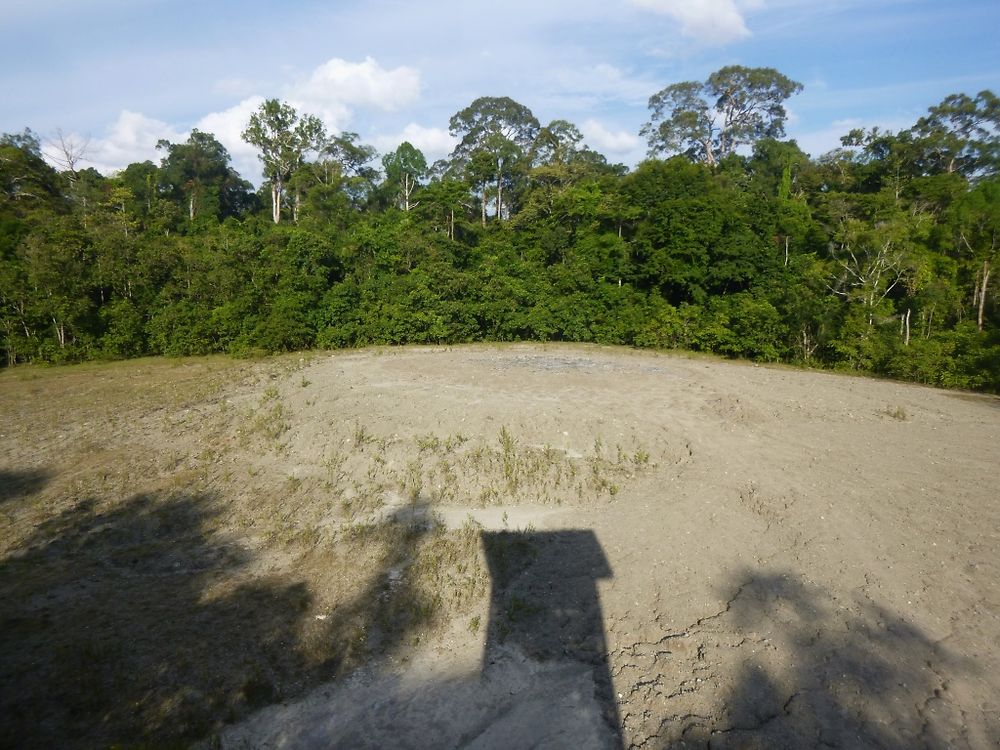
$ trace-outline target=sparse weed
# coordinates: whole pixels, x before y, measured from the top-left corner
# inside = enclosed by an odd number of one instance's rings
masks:
[[[442,444],[440,438],[432,434],[417,436],[415,439],[418,450],[422,453],[427,452],[432,452],[436,453],[440,448]]]
[[[352,438],[358,450],[363,450],[366,445],[375,442],[375,438],[361,422],[356,422],[353,429]]]
[[[281,403],[275,403],[271,408],[257,415],[253,425],[253,430],[269,440],[275,441],[289,429],[290,425],[287,419],[289,412]]]
[[[515,439],[505,427],[501,427],[498,439],[501,447],[501,457],[503,468],[503,474],[508,484],[512,490],[516,488],[517,482],[517,448]]]
[[[280,402],[274,402],[270,406],[264,407],[259,410],[251,410],[245,416],[243,425],[238,432],[242,444],[246,444],[253,435],[262,437],[267,442],[277,441],[291,426],[288,420],[290,414],[286,407]]]
[[[456,433],[455,435],[451,435],[446,438],[443,445],[446,452],[451,452],[468,441],[468,438],[460,433]]]
[[[486,506],[501,503],[501,495],[494,486],[490,485],[483,488],[480,493],[478,499],[478,504],[481,506]]]
[[[198,457],[200,462],[210,464],[215,463],[221,455],[219,451],[212,447],[206,447]]]
[[[415,459],[407,464],[406,470],[401,489],[411,502],[415,502],[419,500],[421,491],[423,486],[423,465],[419,460]]]
[[[328,470],[330,476],[336,482],[343,477],[344,471],[344,467],[347,457],[338,452],[334,452],[326,457],[323,462],[323,466]]]
[[[881,414],[900,421],[904,421],[908,420],[909,416],[904,407],[898,405],[894,408],[888,406],[879,412]]]

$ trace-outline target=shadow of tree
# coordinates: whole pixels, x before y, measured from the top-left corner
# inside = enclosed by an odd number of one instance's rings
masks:
[[[648,666],[633,678],[646,689],[658,685],[645,706],[625,698],[630,713],[648,715],[660,729],[647,736],[623,731],[618,704],[623,697],[613,691],[597,581],[612,573],[593,531],[483,532],[482,543],[491,578],[490,619],[481,665],[458,676],[432,660],[403,670],[371,671],[347,684],[325,686],[299,703],[269,707],[223,737],[223,747],[483,748],[637,746],[671,748],[901,748],[989,747],[999,728],[995,719],[976,717],[974,696],[951,694],[957,683],[976,673],[976,665],[933,640],[903,617],[865,596],[841,598],[793,573],[741,570],[732,574],[727,607],[652,645],[653,659],[631,651],[628,660]],[[356,606],[379,599],[376,589],[369,589]],[[635,685],[621,684],[618,688],[629,693]]]
[[[42,490],[51,477],[47,471],[33,469],[16,471],[0,470],[0,504],[29,497]]]
[[[41,524],[24,544],[0,563],[0,597],[5,603],[0,624],[0,705],[3,717],[0,741],[11,747],[89,747],[150,740],[182,740],[205,735],[221,717],[231,719],[278,696],[278,688],[298,666],[290,638],[311,597],[303,584],[238,577],[250,556],[239,546],[208,542],[206,531],[214,499],[207,495],[180,495],[168,498],[138,495],[108,510],[90,498]]]
[[[323,582],[305,574],[268,572],[250,547],[219,532],[219,499],[210,493],[169,494],[138,494],[114,504],[88,497],[36,527],[30,537],[0,561],[0,730],[0,745],[7,747],[86,747],[141,744],[184,744],[207,736],[251,711],[297,694],[362,664],[371,653],[391,654],[415,627],[429,623],[439,606],[440,594],[416,585],[408,570],[428,565],[413,558],[422,544],[445,557],[453,552],[433,523],[393,516],[341,538],[333,550],[313,554],[312,564],[351,571],[352,555],[368,563],[354,571],[356,596],[317,616],[316,595]]]
[[[763,573],[746,570],[734,574],[733,581],[743,581],[715,628],[732,629],[740,658],[733,664],[721,713],[714,724],[686,734],[685,739],[710,748],[790,748],[813,747],[906,749],[969,746],[970,730],[963,708],[948,699],[952,679],[975,672],[975,664],[926,636],[920,629],[873,600],[863,597],[845,601],[791,573]],[[713,656],[709,649],[702,657],[710,662]],[[986,727],[984,738],[997,728]]]
[[[458,550],[425,509],[412,507],[337,540],[336,550],[313,561],[348,566],[354,554],[369,553],[357,567],[354,595],[318,610],[316,579],[303,574],[267,572],[251,548],[219,532],[218,499],[210,493],[138,494],[114,505],[89,498],[48,519],[0,563],[0,745],[11,747],[91,747],[144,744],[175,745],[203,738],[263,707],[257,727],[286,746],[428,747],[623,746],[625,738],[611,676],[597,581],[613,574],[593,531],[483,532],[481,538],[492,586],[486,644],[481,665],[466,676],[432,675],[408,682],[397,674],[328,700],[322,696],[304,711],[277,705],[366,662],[370,656],[400,653],[441,608],[448,586],[435,574],[452,563]],[[660,703],[659,746],[728,748],[985,746],[1000,733],[1000,722],[964,715],[972,701],[954,695],[956,681],[977,668],[883,605],[861,595],[843,601],[793,573],[740,570],[731,575],[727,608],[696,623],[681,636],[697,648],[660,651],[671,664],[654,661],[649,681],[683,679],[686,683],[665,698],[716,707],[683,720],[666,716]]]
[[[440,532],[425,504],[415,503],[396,510],[380,523],[363,526],[353,533],[354,541],[367,545],[378,544],[384,550],[374,564],[361,573],[368,576],[367,584],[349,601],[340,603],[322,627],[326,634],[325,639],[340,640],[346,645],[334,671],[337,676],[360,666],[373,654],[391,656],[401,645],[410,631],[431,621],[440,603],[438,596],[416,585],[413,567],[417,562],[421,543]]]

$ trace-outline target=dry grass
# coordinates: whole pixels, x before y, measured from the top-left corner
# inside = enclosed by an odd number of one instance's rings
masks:
[[[435,518],[435,507],[603,503],[658,460],[657,452],[633,439],[609,446],[596,434],[586,455],[529,443],[508,425],[486,434],[389,433],[373,424],[316,405],[324,387],[303,374],[308,358],[289,356],[251,362],[215,357],[181,360],[147,360],[57,368],[21,368],[0,373],[0,413],[4,413],[0,477],[0,595],[5,603],[0,656],[4,671],[0,744],[79,747],[200,738],[254,709],[356,667],[375,654],[403,650],[456,619],[478,633],[489,582],[475,524],[448,530]],[[301,449],[305,424],[323,426],[324,447],[317,454]]]
[[[401,648],[484,599],[487,583],[474,527],[449,532],[431,519],[370,518],[388,488],[405,480],[379,464],[386,447],[355,426],[354,462],[334,454],[305,477],[287,472],[283,439],[295,419],[282,394],[287,387],[308,388],[299,358],[280,358],[252,363],[209,357],[195,360],[149,360],[54,369],[26,368],[0,373],[0,409],[5,414],[0,479],[0,593],[4,603],[0,657],[3,668],[1,745],[80,747],[190,741],[253,709],[358,666],[372,654]]]

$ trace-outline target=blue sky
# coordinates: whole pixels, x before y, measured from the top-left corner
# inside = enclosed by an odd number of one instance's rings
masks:
[[[407,139],[433,159],[449,152],[448,118],[480,96],[508,96],[530,107],[543,123],[560,117],[582,129],[589,144],[612,160],[634,165],[646,152],[637,132],[648,117],[647,98],[668,84],[701,79],[726,64],[773,67],[806,87],[789,102],[788,135],[814,156],[838,145],[839,136],[856,126],[903,129],[951,92],[1000,91],[999,0],[928,2],[924,0],[541,0],[410,0],[265,2],[254,0],[184,3],[168,0],[0,0],[0,133],[32,128],[45,142],[60,131],[87,145],[87,163],[107,171],[149,158],[157,161],[156,140],[182,141],[193,126],[213,133],[226,145],[244,177],[260,179],[254,151],[238,138],[250,114],[264,97],[279,97],[323,118],[331,130],[353,130],[384,153]]]

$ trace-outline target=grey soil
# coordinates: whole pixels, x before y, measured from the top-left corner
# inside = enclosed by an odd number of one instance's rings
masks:
[[[165,497],[180,480],[205,492],[213,511],[200,566],[174,600],[193,609],[279,579],[283,598],[260,594],[235,615],[202,609],[187,630],[248,627],[228,661],[256,648],[274,649],[257,689],[243,677],[183,678],[219,704],[213,715],[190,731],[226,748],[425,747],[993,748],[1000,738],[1000,399],[882,381],[600,347],[521,345],[360,351],[317,355],[289,365],[246,364],[213,376],[216,387],[183,399],[82,414],[67,402],[58,425],[29,430],[40,418],[15,396],[26,382],[0,381],[10,414],[5,442],[2,594],[21,598],[5,620],[4,708],[22,717],[8,744],[31,737],[31,714],[12,692],[40,695],[46,683],[8,650],[38,646],[24,624],[59,621],[45,597],[73,613],[78,582],[65,572],[28,586],[14,574],[72,553],[87,559],[86,544],[65,544],[66,526],[43,536],[53,518],[94,520],[66,514],[90,496],[107,519],[115,497]],[[154,720],[186,701],[179,689],[160,696],[155,678],[146,692],[122,690]],[[106,491],[73,485],[127,459],[145,467]],[[86,736],[102,741],[136,737],[120,706],[110,699],[92,708],[118,727]],[[35,736],[51,739],[94,716],[85,704]],[[173,562],[159,552],[153,561],[137,556],[136,574],[168,574]],[[380,536],[338,557],[355,540],[384,527],[406,529],[394,542]],[[91,459],[85,472],[69,463],[69,441]],[[453,539],[456,552],[423,552]],[[181,668],[161,654],[162,675]],[[58,665],[43,667],[48,681],[62,674]],[[339,637],[336,659],[321,649]],[[277,606],[296,611],[294,618],[274,615]],[[350,637],[366,645],[348,654]]]

